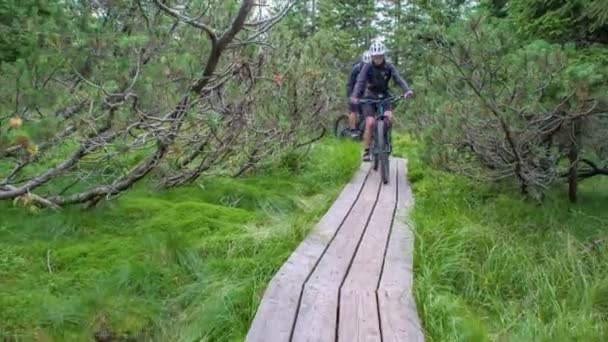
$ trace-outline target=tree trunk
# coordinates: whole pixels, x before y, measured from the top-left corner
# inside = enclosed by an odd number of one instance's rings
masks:
[[[316,0],[312,0],[311,18],[312,24],[312,29],[313,35],[317,30],[317,24],[316,5]]]
[[[402,5],[402,1],[401,0],[397,0],[396,3],[396,17],[395,30],[393,31],[397,31],[400,28],[401,24]],[[394,57],[395,64],[398,68],[400,66],[399,62],[400,52],[399,45],[401,45],[397,42],[395,46],[395,50]]]

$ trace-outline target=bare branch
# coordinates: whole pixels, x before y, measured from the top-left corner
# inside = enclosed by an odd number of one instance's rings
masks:
[[[207,25],[198,21],[198,20],[188,17],[182,14],[178,11],[170,8],[164,4],[161,0],[154,0],[158,7],[171,16],[177,19],[194,27],[202,30],[206,32],[213,45],[216,45],[217,41],[217,35],[213,29]]]
[[[34,189],[46,183],[74,165],[84,156],[99,148],[103,143],[116,137],[117,133],[109,130],[109,128],[104,131],[100,131],[98,135],[82,144],[80,146],[71,156],[56,166],[45,171],[18,188],[9,188],[5,185],[0,187],[0,199],[7,199],[17,197],[29,192]]]

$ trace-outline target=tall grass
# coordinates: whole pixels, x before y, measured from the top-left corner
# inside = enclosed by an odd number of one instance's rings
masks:
[[[142,186],[124,196],[93,211],[83,212],[77,209],[68,209],[61,213],[42,212],[34,214],[5,203],[0,204],[0,341],[90,341],[95,334],[109,334],[124,340],[171,341],[242,341],[267,282],[333,201],[341,188],[352,176],[359,162],[358,145],[327,141],[315,146],[309,155],[287,155],[250,177],[241,179],[217,178],[204,179],[195,185],[164,192],[155,192]]]
[[[396,152],[409,158],[409,178],[412,183],[416,201],[413,218],[416,233],[415,256],[415,296],[428,341],[608,341],[608,241],[593,243],[608,236],[608,179],[597,178],[581,183],[580,204],[572,205],[567,202],[565,188],[553,189],[542,204],[522,198],[507,187],[483,185],[468,179],[431,169],[421,163],[417,144],[406,137],[399,137],[396,143]]]

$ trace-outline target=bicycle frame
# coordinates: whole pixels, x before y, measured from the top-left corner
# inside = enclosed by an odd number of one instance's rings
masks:
[[[387,98],[373,99],[363,99],[358,103],[365,104],[376,104],[375,127],[371,132],[372,136],[372,144],[373,166],[374,170],[377,170],[379,165],[383,183],[387,185],[389,177],[389,156],[392,149],[391,142],[390,127],[386,122],[385,117],[385,105],[390,102],[398,102],[401,98],[396,99],[392,96],[388,96]]]
[[[384,115],[385,111],[385,105],[390,102],[395,103],[399,102],[399,101],[404,98],[400,97],[389,96],[385,98],[375,99],[363,99],[359,100],[359,104],[377,104],[376,109],[375,121],[384,120],[386,116]],[[375,140],[376,138],[374,132],[372,130],[372,139]],[[390,130],[390,125],[386,132],[387,134]]]

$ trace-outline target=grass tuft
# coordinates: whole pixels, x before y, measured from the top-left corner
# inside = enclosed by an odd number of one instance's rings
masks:
[[[580,204],[568,204],[563,187],[553,189],[541,205],[534,201],[529,201],[499,185],[485,185],[451,174],[431,169],[420,161],[420,145],[407,137],[397,137],[395,145],[396,152],[409,158],[409,177],[416,199],[413,215],[416,235],[415,252],[415,294],[418,308],[429,341],[608,341],[608,252],[607,241],[592,249],[592,242],[608,235],[608,178],[597,178],[582,182],[580,192]]]
[[[95,333],[106,331],[123,340],[170,341],[242,341],[268,281],[327,209],[342,187],[353,175],[359,163],[359,146],[351,143],[327,140],[313,146],[309,154],[299,153],[279,159],[246,178],[236,179],[215,177],[202,180],[194,185],[166,191],[156,191],[142,186],[100,208],[85,212],[72,208],[59,213],[44,211],[34,214],[6,203],[0,203],[2,218],[0,225],[0,340],[17,340],[76,341],[91,340]]]

